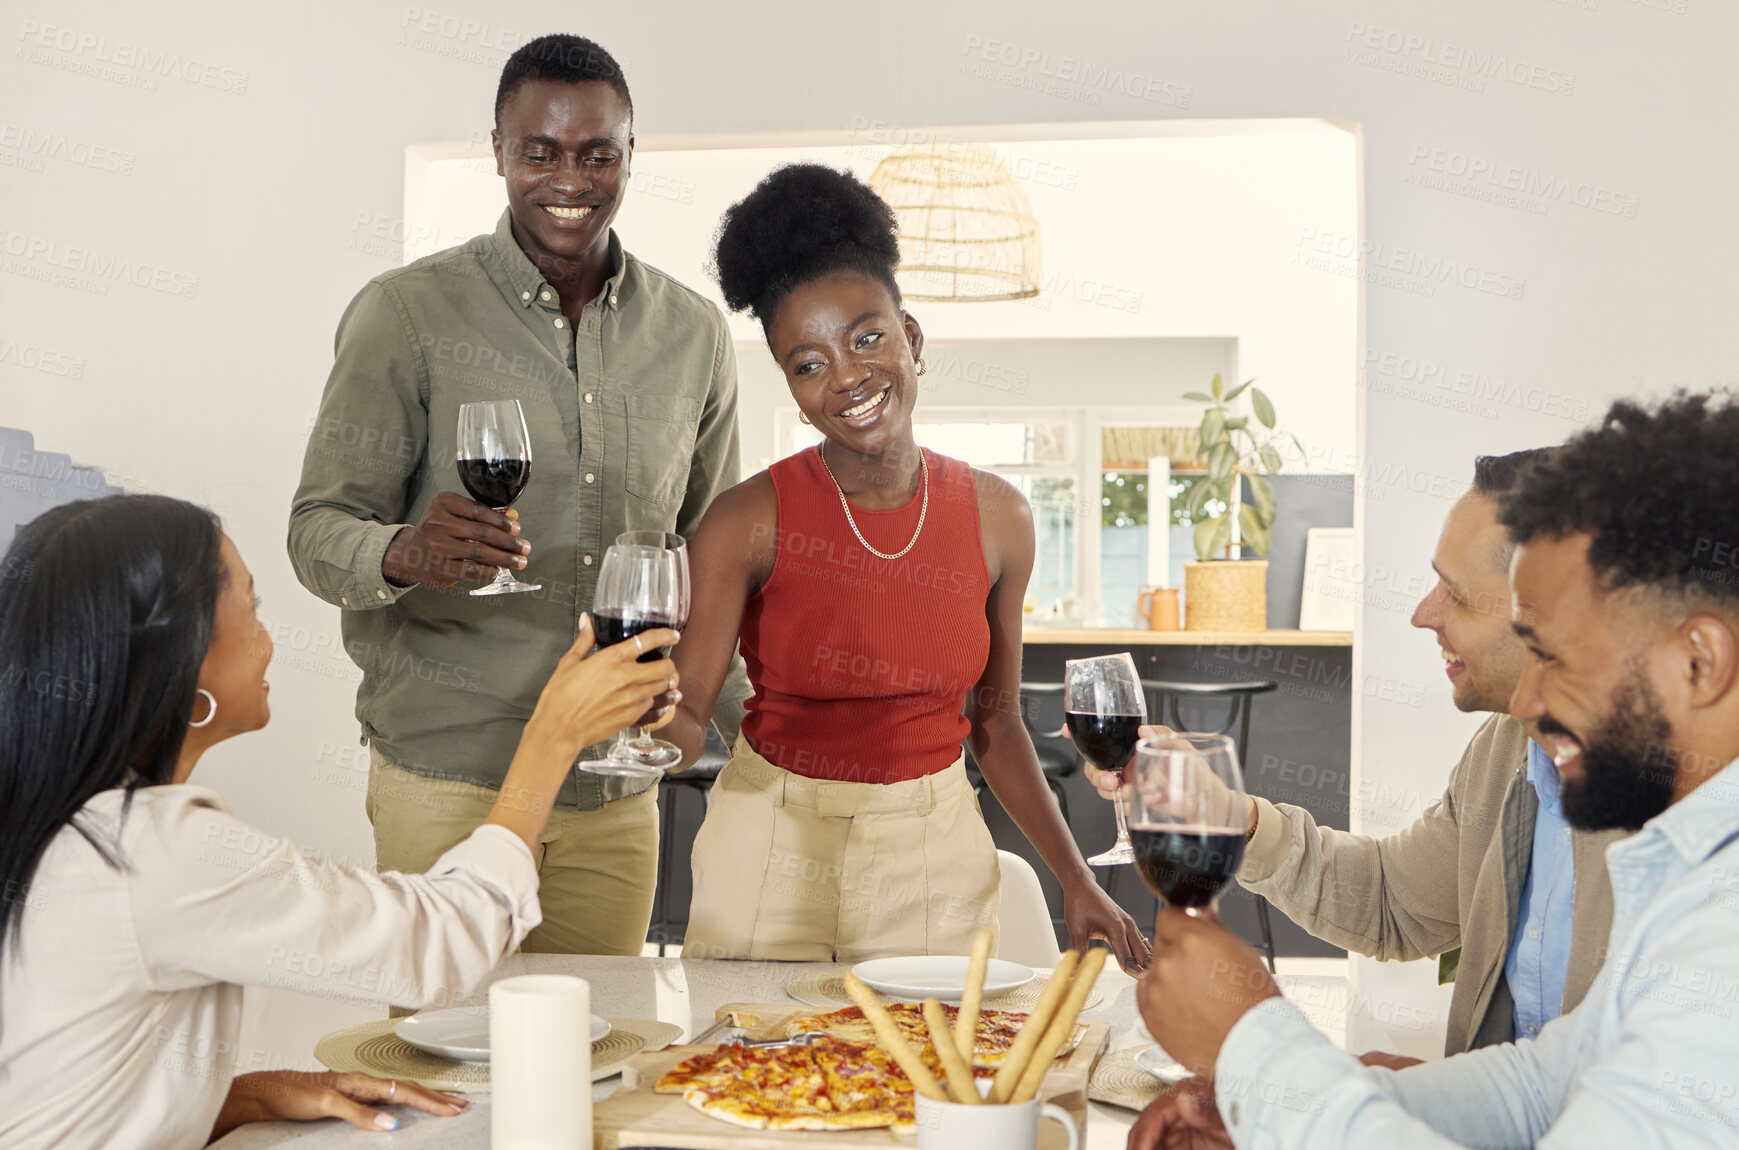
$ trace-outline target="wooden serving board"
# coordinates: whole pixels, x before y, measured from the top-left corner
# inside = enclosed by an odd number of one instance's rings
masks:
[[[898,1136],[888,1129],[834,1132],[760,1131],[735,1126],[692,1109],[679,1096],[652,1092],[657,1079],[678,1062],[714,1048],[709,1046],[673,1046],[658,1052],[638,1055],[624,1068],[622,1087],[610,1098],[593,1106],[594,1150],[617,1150],[632,1147],[665,1147],[674,1150],[743,1150],[747,1146],[817,1150],[861,1150],[866,1147],[912,1147],[916,1136]],[[1087,1081],[1109,1038],[1109,1026],[1102,1022],[1088,1022],[1076,1048],[1052,1067],[1041,1086],[1040,1096],[1070,1112],[1085,1136]],[[783,1037],[788,1021],[816,1013],[813,1007],[735,1003],[720,1007],[716,1015],[720,1021],[735,1012],[753,1039]],[[1056,1122],[1040,1122],[1040,1150],[1062,1150],[1067,1137]]]

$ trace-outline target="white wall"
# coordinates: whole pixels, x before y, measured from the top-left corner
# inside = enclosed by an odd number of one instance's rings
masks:
[[[1472,455],[1558,440],[1615,395],[1732,380],[1730,286],[1739,240],[1729,222],[1739,160],[1730,146],[1739,82],[1728,56],[1739,32],[1739,8],[1714,0],[1685,0],[1682,14],[1632,0],[1600,0],[1595,8],[1543,0],[1347,0],[1106,3],[1065,8],[1023,0],[881,6],[790,0],[740,4],[444,3],[430,33],[408,26],[414,5],[313,3],[296,7],[68,0],[7,6],[0,105],[0,421],[35,430],[40,446],[104,465],[118,481],[208,501],[225,514],[266,595],[268,619],[294,629],[308,670],[280,663],[273,729],[214,753],[200,780],[226,791],[244,816],[336,851],[368,856],[359,782],[326,747],[352,749],[350,666],[334,645],[335,613],[297,587],[283,555],[284,517],[337,315],[363,280],[386,265],[365,218],[400,216],[405,146],[486,130],[503,45],[549,29],[581,29],[610,46],[630,69],[641,127],[662,132],[841,131],[860,121],[918,125],[1201,117],[1332,117],[1362,124],[1367,265],[1365,338],[1379,365],[1362,393],[1361,515],[1371,598],[1362,609],[1358,672],[1366,693],[1356,719],[1361,789],[1424,798],[1438,790],[1473,721],[1451,711],[1433,645],[1406,625],[1446,501],[1467,479]],[[1424,972],[1364,968],[1361,986],[1374,1017],[1439,1007]],[[1441,185],[1436,159],[1522,185],[1563,186],[1563,198],[1513,197],[1491,183]],[[1359,241],[1335,236],[1311,252],[1326,286],[1344,279]],[[79,357],[82,379],[23,366],[22,347]],[[1046,87],[1064,58],[1124,87]],[[1374,1025],[1354,1036],[1356,1044],[1433,1043],[1414,1028]],[[173,76],[142,72],[137,50],[117,64],[121,42],[176,56]],[[1525,82],[1468,76],[1467,63],[1497,58]],[[93,281],[70,287],[42,283],[70,263]],[[147,286],[101,278],[120,257]],[[42,23],[64,30],[62,49],[37,45]],[[1470,286],[1428,278],[1447,261]],[[26,133],[65,154],[28,152]]]
[[[1214,369],[1259,377],[1291,431],[1314,450],[1294,465],[1324,471],[1356,451],[1357,281],[1312,270],[1295,261],[1300,236],[1357,233],[1356,134],[1344,128],[1313,120],[1108,126],[1107,131],[1151,134],[1080,139],[1080,125],[1014,125],[981,131],[1023,185],[1042,232],[1041,294],[1033,299],[992,303],[908,302],[931,339],[1070,341],[1236,337],[1239,360],[1216,365],[1178,390],[1204,389]],[[864,114],[845,131],[776,146],[755,139],[645,135],[635,153],[630,195],[618,221],[619,232],[638,256],[723,303],[708,267],[721,213],[775,167],[792,162],[817,162],[851,170],[865,180],[895,145],[931,142],[936,133],[892,126]],[[481,139],[413,149],[407,168],[406,255],[417,256],[493,226],[505,203],[502,183]],[[744,379],[766,376],[784,391],[755,320],[733,315]],[[743,399],[745,468],[767,453],[751,446],[771,424],[753,386]],[[1071,401],[1133,403],[1151,381],[1135,374],[1124,399]],[[1043,395],[1036,402],[1072,402]]]

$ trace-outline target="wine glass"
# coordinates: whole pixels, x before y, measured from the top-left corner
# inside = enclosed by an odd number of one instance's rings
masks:
[[[458,419],[457,466],[461,483],[473,499],[504,513],[523,491],[528,482],[532,463],[531,445],[523,413],[517,400],[462,403]],[[492,581],[469,592],[473,597],[540,590],[542,586],[518,582],[504,566]]]
[[[690,609],[691,590],[686,540],[678,534],[655,531],[628,531],[617,536],[615,543],[621,545],[637,545],[664,548],[675,553],[678,570],[678,586],[680,597],[674,628],[680,630],[686,623]]]
[[[1139,737],[1139,728],[1146,720],[1145,696],[1131,654],[1123,653],[1066,662],[1064,716],[1073,743],[1099,769],[1119,775],[1129,764]],[[1086,860],[1092,866],[1116,866],[1136,861],[1127,829],[1125,803],[1120,790],[1114,802],[1117,836],[1111,848]]]
[[[1240,867],[1247,839],[1248,815],[1236,745],[1225,735],[1186,732],[1140,740],[1130,769],[1132,798],[1131,825],[1137,867],[1149,887],[1165,902],[1198,916],[1212,916],[1221,892]]]
[[[600,569],[592,613],[596,641],[601,648],[625,641],[648,629],[664,627],[680,630],[685,624],[690,602],[686,545],[680,536],[662,532],[629,532],[606,550]],[[604,775],[657,775],[681,761],[681,749],[668,741],[652,738],[642,727],[632,726],[620,733],[607,758],[582,762],[581,769]],[[669,656],[669,646],[643,652],[637,661],[649,662]]]

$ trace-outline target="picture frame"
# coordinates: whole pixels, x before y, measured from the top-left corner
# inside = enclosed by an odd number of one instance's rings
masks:
[[[1299,629],[1303,631],[1349,632],[1353,630],[1360,590],[1357,574],[1357,548],[1354,528],[1308,528],[1300,605]]]

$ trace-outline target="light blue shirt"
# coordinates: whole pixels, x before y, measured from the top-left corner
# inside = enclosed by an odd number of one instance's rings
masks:
[[[1528,778],[1538,796],[1530,869],[1521,891],[1518,920],[1503,969],[1513,1000],[1514,1035],[1518,1039],[1537,1037],[1543,1025],[1560,1015],[1573,932],[1574,861],[1570,828],[1562,813],[1559,776],[1553,761],[1539,745],[1529,741]]]
[[[1739,765],[1730,764],[1632,836],[1609,847],[1605,856],[1615,899],[1609,957],[1580,1007],[1544,1026],[1536,1040],[1493,1046],[1399,1072],[1364,1067],[1313,1029],[1298,1008],[1276,997],[1246,1012],[1228,1034],[1216,1064],[1216,1101],[1238,1147],[1392,1149],[1471,1147],[1739,1147]]]

